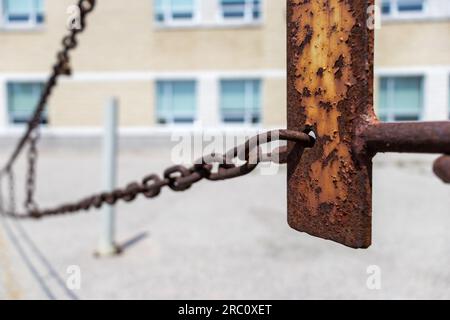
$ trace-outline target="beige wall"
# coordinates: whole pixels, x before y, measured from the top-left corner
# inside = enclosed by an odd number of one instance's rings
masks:
[[[213,70],[249,72],[265,70],[284,71],[286,64],[286,0],[265,0],[263,14],[264,18],[261,25],[237,28],[218,26],[167,29],[156,27],[153,22],[152,0],[136,0],[125,2],[121,0],[97,1],[97,8],[88,18],[88,28],[79,38],[79,46],[72,54],[73,73],[119,72],[145,72],[182,71],[186,74]],[[154,124],[154,84],[152,80],[134,80],[109,82],[86,82],[76,81],[62,82],[55,92],[49,105],[51,126],[91,126],[101,124],[102,108],[108,96],[118,95],[122,102],[121,123],[127,126],[148,126]],[[450,65],[450,21],[383,22],[381,29],[376,31],[375,64],[378,68],[443,65]],[[0,73],[38,73],[47,74],[55,59],[55,54],[60,48],[60,40],[67,31],[65,27],[67,17],[66,10],[73,0],[46,0],[46,22],[41,30],[17,31],[0,31]],[[285,125],[286,119],[286,81],[278,77],[263,77],[263,123],[267,126]]]
[[[73,54],[73,66],[76,71],[95,71],[196,70],[227,69],[231,70],[254,69],[285,69],[285,0],[264,0],[264,21],[261,26],[240,28],[238,32],[232,28],[218,27],[210,29],[200,27],[188,29],[171,29],[157,28],[153,23],[152,0],[133,0],[129,5],[120,0],[97,1],[97,9],[88,17],[88,29],[80,37],[80,44]],[[376,31],[376,67],[394,66],[450,64],[450,21],[383,22],[381,29]],[[73,0],[46,0],[46,22],[41,30],[17,31],[0,31],[0,72],[47,72],[54,61],[54,54],[60,47],[60,39],[65,34],[66,10]]]
[[[73,52],[73,66],[76,71],[107,71],[184,70],[197,69],[208,70],[227,69],[231,70],[263,68],[269,69],[284,68],[285,36],[285,1],[265,0],[264,20],[261,25],[241,28],[219,27],[208,28],[204,27],[168,29],[156,27],[153,23],[152,0],[136,0],[125,2],[120,0],[97,1],[96,10],[88,16],[88,28],[79,38],[80,46]],[[46,0],[46,22],[41,30],[0,32],[0,71],[18,72],[47,71],[54,60],[54,55],[60,46],[59,41],[66,32],[65,25],[67,17],[66,10],[73,0]]]
[[[287,97],[287,93],[286,86],[287,84],[285,79],[265,79],[263,83],[263,124],[268,127],[284,125],[287,123],[286,113],[287,111],[286,105]]]
[[[120,102],[120,125],[127,127],[137,126],[142,127],[155,125],[155,81],[143,81],[93,82],[67,81],[62,82],[54,93],[49,103],[49,122],[52,127],[81,126],[98,126],[102,124],[103,118],[103,108],[107,99],[113,95],[118,97]],[[286,121],[286,110],[285,106],[286,96],[286,80],[277,78],[263,79],[263,125],[270,127],[284,125]],[[216,108],[216,112],[220,112],[217,105],[210,108]]]
[[[446,21],[401,22],[393,23],[383,23],[380,30],[376,30],[375,59],[375,67],[392,67],[426,65],[450,65],[450,21]]]
[[[70,0],[46,0],[46,22],[41,29],[25,30],[4,30],[0,29],[0,72],[48,72],[49,68],[55,61],[56,50],[60,50],[60,42],[63,36],[67,32],[65,28],[65,20],[68,15],[65,14],[68,6],[74,2]]]
[[[148,126],[154,124],[154,84],[150,81],[129,81],[125,82],[63,82],[54,93],[49,104],[49,117],[50,125],[54,127],[65,126],[98,126],[102,124],[103,120],[103,108],[106,102],[111,95],[118,96],[120,104],[120,125],[125,126]]]

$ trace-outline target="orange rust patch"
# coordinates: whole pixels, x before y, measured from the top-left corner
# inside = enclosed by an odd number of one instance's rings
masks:
[[[298,36],[298,46],[305,39],[307,30],[312,30],[311,40],[304,46],[302,59],[297,62],[295,88],[300,94],[306,91],[313,92],[321,92],[321,95],[303,95],[302,101],[305,107],[306,120],[305,124],[315,128],[318,137],[327,137],[331,138],[321,145],[323,152],[322,160],[330,156],[331,152],[336,152],[336,156],[325,164],[321,160],[312,164],[310,178],[316,181],[321,187],[321,191],[314,193],[313,186],[306,184],[299,186],[299,191],[308,194],[307,200],[310,207],[318,207],[322,203],[337,204],[336,199],[343,201],[348,197],[347,183],[339,173],[342,160],[350,159],[350,151],[348,145],[342,142],[338,130],[338,118],[341,114],[337,108],[337,103],[345,97],[349,85],[354,81],[349,67],[351,63],[350,50],[346,43],[355,21],[351,14],[348,5],[338,0],[325,1],[312,1],[294,9],[293,19],[308,27],[300,28]],[[337,207],[333,205],[330,217],[334,217]]]
[[[371,81],[373,62],[373,32],[366,28],[367,7],[372,4],[372,0],[288,0],[288,129],[295,130],[313,129],[317,137],[314,147],[288,159],[288,222],[292,228],[356,248],[369,246],[371,235],[371,158],[354,152],[356,132],[373,118]]]

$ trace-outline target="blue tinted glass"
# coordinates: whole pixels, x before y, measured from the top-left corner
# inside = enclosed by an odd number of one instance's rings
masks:
[[[255,20],[260,18],[261,15],[260,0],[221,0],[221,4],[222,16],[225,18],[234,19],[239,18],[237,19],[242,19],[248,17]]]
[[[382,14],[390,14],[391,11],[391,7],[390,2],[383,2],[382,5],[382,9],[381,7]]]
[[[176,20],[177,19],[191,19],[193,18],[194,10],[194,0],[171,0],[171,2],[172,18]]]
[[[423,0],[398,0],[398,11],[401,12],[407,12],[412,11],[414,12],[419,11],[419,12],[423,10]]]
[[[3,4],[4,11],[7,21],[14,23],[24,23],[30,21],[35,21],[39,24],[44,22],[44,0],[2,0]]]
[[[8,108],[9,118],[12,123],[26,123],[30,118],[33,113],[36,106],[40,98],[43,88],[43,83],[35,82],[29,82],[25,83],[8,83],[7,86]],[[44,112],[41,119],[41,123],[47,123],[47,117],[46,112]]]
[[[196,85],[195,81],[157,81],[157,88],[156,109],[158,122],[163,123],[175,122],[182,123],[192,122],[195,120],[196,110]]]
[[[220,107],[222,120],[227,123],[230,122],[241,122],[239,123],[247,122],[256,123],[260,121],[261,97],[260,80],[222,80],[220,87],[221,98]]]
[[[194,16],[195,8],[195,0],[155,0],[154,5],[154,15],[156,21],[161,22],[172,19],[173,20],[192,20]]]
[[[382,77],[380,80],[377,114],[380,119],[387,121],[400,121],[419,120],[423,106],[423,98],[422,77]]]
[[[37,23],[43,23],[45,20],[45,16],[41,14],[38,14],[36,18]]]

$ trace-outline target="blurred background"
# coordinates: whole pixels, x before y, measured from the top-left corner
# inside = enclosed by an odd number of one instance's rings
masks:
[[[2,221],[0,228],[0,299],[198,298],[249,299],[370,298],[450,298],[450,188],[441,183],[431,172],[433,155],[382,155],[376,157],[374,169],[373,246],[366,250],[354,250],[291,230],[286,223],[286,172],[283,166],[277,175],[267,176],[256,173],[238,180],[219,183],[200,183],[184,194],[174,194],[167,190],[156,200],[141,200],[117,207],[117,243],[125,249],[120,256],[99,259],[93,256],[100,234],[100,218],[94,213],[30,222]],[[62,79],[53,93],[42,122],[38,175],[38,202],[44,206],[79,197],[102,189],[101,137],[104,105],[112,95],[120,100],[120,127],[119,186],[151,172],[159,172],[171,165],[172,133],[221,132],[232,135],[286,126],[286,1],[278,0],[98,0],[95,10],[88,18],[88,28],[79,38],[79,45],[71,55],[73,75]],[[376,33],[375,56],[375,105],[378,116],[384,121],[429,120],[449,120],[450,113],[450,0],[378,0],[382,26]],[[5,161],[35,107],[63,36],[67,33],[68,8],[74,0],[0,0],[0,157]],[[383,273],[381,290],[370,290],[366,285],[369,265],[378,265]],[[68,266],[80,266],[82,281],[80,290],[69,290],[66,285]],[[23,190],[25,164],[23,158],[16,169],[19,197]]]

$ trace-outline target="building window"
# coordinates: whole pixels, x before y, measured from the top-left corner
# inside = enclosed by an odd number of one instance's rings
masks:
[[[189,81],[181,80],[179,81],[157,81],[156,104],[156,108],[157,122],[161,124],[172,123],[193,123],[196,118],[196,81]]]
[[[380,77],[379,95],[378,116],[381,121],[415,121],[421,118],[423,107],[423,77]]]
[[[261,80],[222,80],[220,84],[220,113],[222,121],[226,123],[246,123],[251,124],[259,123],[261,119]]]
[[[398,11],[401,13],[402,12],[420,12],[424,10],[424,0],[397,0]]]
[[[1,0],[1,6],[4,24],[8,26],[34,26],[38,25],[43,24],[44,20],[44,0]]]
[[[196,13],[196,8],[197,0],[154,0],[155,6],[155,19],[158,23],[163,24],[182,24],[191,23],[194,21]]]
[[[13,124],[20,124],[27,123],[31,117],[38,103],[45,84],[41,82],[12,82],[7,84],[7,93],[9,122]],[[47,123],[47,113],[43,112],[40,123]]]
[[[240,21],[251,22],[260,20],[261,16],[261,0],[220,0],[221,15],[222,19],[226,21]]]
[[[422,14],[425,10],[425,0],[382,0],[382,4],[381,11],[384,16],[391,17],[395,17],[404,15],[417,14],[417,13]]]
[[[381,11],[383,15],[389,15],[391,12],[391,0],[383,0],[382,3]]]

